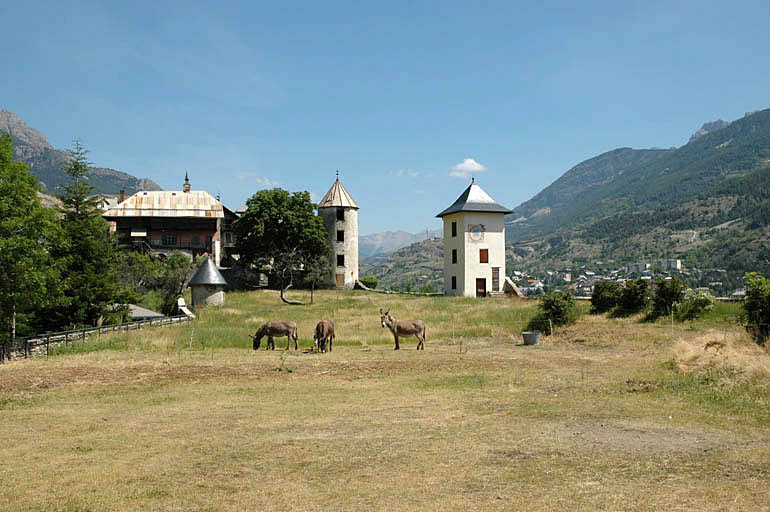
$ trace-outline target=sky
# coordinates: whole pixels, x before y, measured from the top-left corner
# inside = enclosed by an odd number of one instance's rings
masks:
[[[420,1],[352,2],[156,2],[3,2],[0,6],[0,106],[17,114],[59,149],[71,148],[74,138],[83,141],[92,163],[156,181],[163,189],[180,189],[187,171],[194,189],[208,190],[234,210],[260,189],[278,187],[291,191],[307,190],[318,201],[332,185],[338,169],[341,181],[359,205],[359,234],[401,230],[418,232],[442,226],[436,214],[454,202],[474,178],[490,196],[510,209],[527,200],[581,161],[619,147],[647,148],[681,146],[705,121],[738,119],[747,112],[770,107],[770,1],[515,2]]]

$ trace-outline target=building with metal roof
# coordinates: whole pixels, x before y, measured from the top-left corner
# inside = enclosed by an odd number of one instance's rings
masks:
[[[444,277],[445,295],[472,296],[480,297],[503,291],[501,286],[505,279],[505,232],[504,215],[512,211],[497,203],[476,183],[475,179],[453,204],[436,216],[443,219],[444,229]]]
[[[192,293],[192,306],[213,305],[224,305],[224,289],[227,283],[215,264],[210,258],[206,258],[204,262],[200,265],[193,277],[189,281],[188,285],[191,289]]]
[[[329,244],[332,249],[330,257],[331,271],[329,278],[331,283],[338,287],[353,288],[359,277],[358,261],[358,213],[359,207],[339,180],[339,171],[336,180],[318,205],[318,214],[322,219],[327,230]]]
[[[102,216],[111,223],[111,229],[124,246],[151,250],[156,253],[167,254],[175,250],[188,254],[192,258],[200,254],[209,254],[219,266],[224,256],[224,250],[235,246],[230,226],[236,215],[225,208],[219,200],[204,190],[191,190],[187,174],[182,191],[140,191],[125,199],[107,210]]]

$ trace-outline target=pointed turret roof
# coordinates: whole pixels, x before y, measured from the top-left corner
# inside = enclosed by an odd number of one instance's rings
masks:
[[[219,271],[211,258],[207,258],[200,266],[187,285],[227,285],[227,282]]]
[[[458,198],[452,205],[437,215],[435,216],[440,218],[453,213],[462,212],[480,212],[499,213],[506,214],[511,213],[511,210],[497,203],[473,180],[470,185]]]
[[[356,209],[360,208],[355,202],[352,197],[337,178],[333,185],[319,203],[318,208],[333,207],[344,207]]]

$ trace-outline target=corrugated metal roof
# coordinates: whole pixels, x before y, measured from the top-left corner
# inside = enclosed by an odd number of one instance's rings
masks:
[[[330,207],[345,207],[359,209],[359,207],[341,183],[338,178],[337,178],[333,185],[319,203],[318,208]]]
[[[511,213],[511,210],[495,202],[479,185],[473,180],[471,184],[450,207],[439,213],[436,217],[442,217],[454,213],[467,211],[474,212],[504,213],[503,214]]]
[[[188,286],[197,285],[227,285],[227,282],[217,268],[212,259],[207,258],[200,266],[188,284]]]
[[[188,192],[174,191],[141,191],[131,196],[116,206],[111,208],[103,214],[107,217],[195,217],[224,218],[223,204],[205,191],[192,191]]]

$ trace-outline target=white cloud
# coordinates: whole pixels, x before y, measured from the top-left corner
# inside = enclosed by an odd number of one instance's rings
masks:
[[[256,172],[240,172],[238,175],[238,179],[241,181],[246,181],[253,182],[262,187],[269,188],[275,188],[280,186],[280,182],[267,177],[262,177],[258,176]]]
[[[462,162],[453,166],[449,174],[451,176],[465,179],[472,174],[484,172],[486,171],[486,167],[475,160],[471,158],[465,158]]]
[[[280,182],[271,179],[266,177],[257,177],[256,176],[255,181],[257,184],[266,188],[274,188],[279,186]]]
[[[313,191],[311,191],[309,192],[311,200],[311,201],[315,203],[319,203],[317,202],[323,197]]]
[[[388,172],[388,176],[400,177],[405,176],[414,177],[418,177],[422,175],[422,173],[413,170],[405,169],[400,169],[396,170],[392,170]]]

